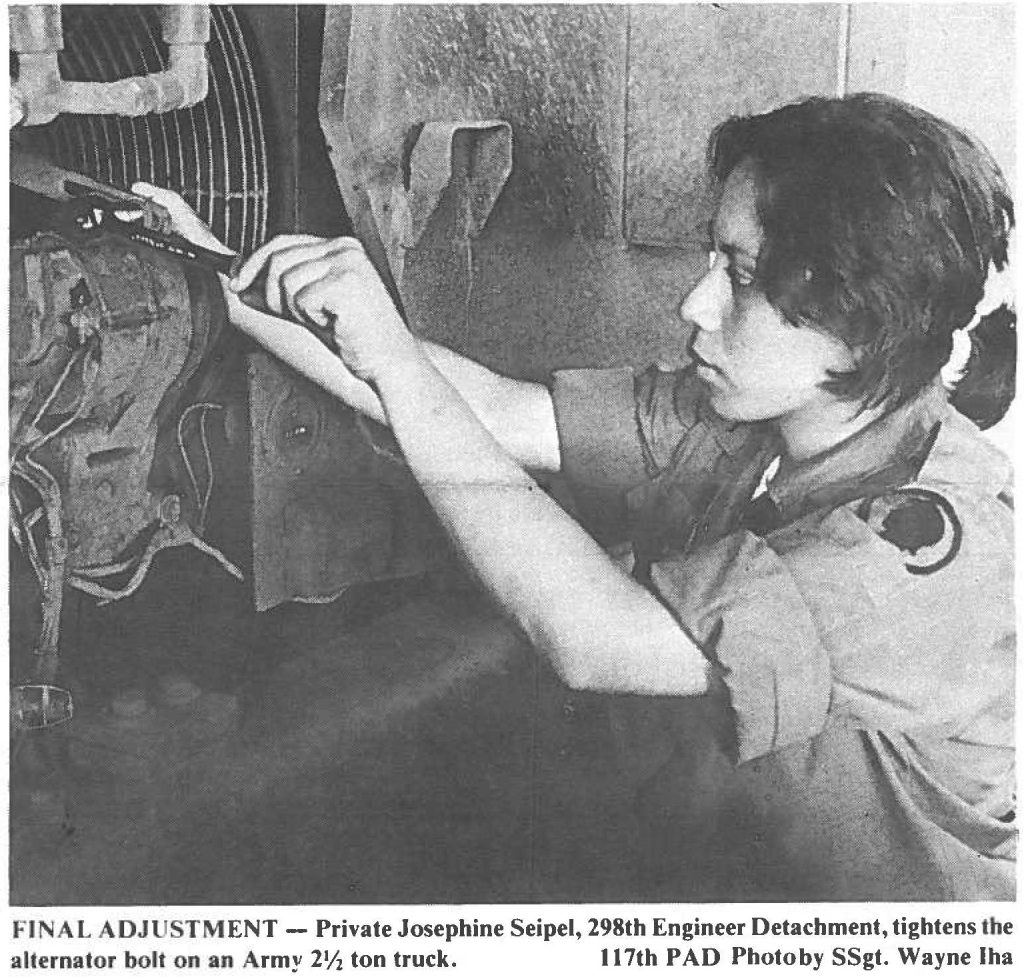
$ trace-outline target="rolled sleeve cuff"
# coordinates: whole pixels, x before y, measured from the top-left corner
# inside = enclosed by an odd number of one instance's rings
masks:
[[[564,370],[553,374],[552,393],[561,452],[562,470],[574,488],[622,493],[646,478],[643,452],[637,426],[633,371],[626,367],[597,370]]]
[[[821,732],[827,718],[829,697],[828,665],[824,655],[779,664],[793,649],[784,647],[770,648],[772,642],[763,638],[750,646],[757,649],[757,658],[750,654],[727,653],[728,665],[720,659],[719,664],[724,666],[721,676],[728,690],[736,724],[737,762],[742,763],[809,739]]]
[[[602,544],[608,546],[623,542],[630,537],[626,492],[646,478],[644,455],[637,419],[634,373],[628,368],[558,371],[553,378],[552,395],[561,456],[561,471],[571,490],[575,514],[587,530]]]
[[[704,649],[728,691],[735,722],[737,760],[741,763],[808,739],[821,732],[828,714],[831,691],[830,661],[808,609],[786,565],[763,540],[749,533],[736,533],[689,557],[667,559],[652,565],[652,586],[696,643]]]

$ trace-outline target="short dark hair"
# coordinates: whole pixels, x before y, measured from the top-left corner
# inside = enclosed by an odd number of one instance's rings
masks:
[[[758,213],[765,239],[757,264],[758,279],[769,300],[794,325],[808,325],[838,337],[855,353],[856,370],[832,376],[825,386],[841,397],[859,399],[864,406],[896,406],[932,383],[951,354],[953,331],[968,324],[983,293],[990,264],[1001,270],[1007,262],[1008,237],[1014,221],[1012,201],[1004,178],[988,151],[961,130],[923,110],[884,95],[864,93],[837,98],[814,97],[761,115],[729,118],[711,135],[707,160],[713,180],[720,186],[739,163],[749,162],[754,172]]]

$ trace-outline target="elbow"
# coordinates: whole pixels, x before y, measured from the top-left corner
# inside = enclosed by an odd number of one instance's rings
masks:
[[[601,687],[592,665],[577,655],[563,651],[557,652],[549,649],[547,656],[562,683],[574,692],[593,691],[607,691]]]
[[[667,654],[651,654],[653,648],[659,648],[656,639],[637,645],[628,641],[606,642],[592,635],[573,635],[546,636],[545,640],[535,642],[552,666],[561,681],[572,691],[645,695],[665,695],[691,697],[707,694],[710,686],[710,665],[696,647],[687,642],[685,648],[680,641],[669,642],[672,651]]]
[[[579,636],[573,633],[560,633],[550,628],[524,628],[533,647],[539,651],[555,672],[563,684],[573,691],[601,691],[596,660],[598,651],[593,642],[579,641]]]

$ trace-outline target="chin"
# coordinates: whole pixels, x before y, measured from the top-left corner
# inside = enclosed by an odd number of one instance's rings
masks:
[[[739,397],[732,391],[715,389],[709,397],[708,402],[714,411],[723,419],[734,422],[752,423],[776,420],[786,412],[777,406]]]
[[[736,422],[759,420],[760,418],[751,416],[749,411],[744,409],[743,403],[734,396],[730,396],[729,392],[716,389],[712,389],[708,402],[712,409],[723,419]]]

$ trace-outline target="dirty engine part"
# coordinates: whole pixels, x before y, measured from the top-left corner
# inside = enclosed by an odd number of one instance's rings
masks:
[[[72,586],[104,600],[116,600],[137,590],[156,552],[169,546],[194,545],[219,561],[234,576],[241,572],[201,538],[215,476],[206,431],[207,419],[220,405],[182,403],[186,387],[225,322],[223,299],[215,275],[117,236],[103,235],[81,241],[50,231],[13,243],[10,255],[10,389],[12,530],[15,540],[36,574],[42,595],[43,625],[37,649],[36,680],[49,682],[56,671],[59,622],[64,586]]]

